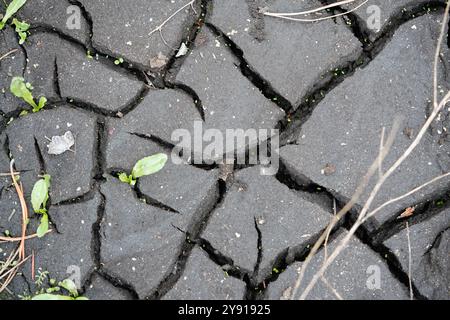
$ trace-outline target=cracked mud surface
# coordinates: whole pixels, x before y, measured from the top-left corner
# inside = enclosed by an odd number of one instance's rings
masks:
[[[337,19],[308,24],[274,19],[257,13],[260,6],[276,11],[306,10],[330,1],[238,0],[199,0],[181,12],[163,28],[163,39],[159,33],[147,34],[188,1],[29,0],[17,16],[32,24],[26,44],[20,46],[10,25],[0,32],[0,55],[18,49],[0,63],[0,173],[7,173],[13,157],[28,200],[34,183],[43,172],[52,175],[49,210],[52,232],[41,239],[27,240],[27,250],[35,252],[35,266],[60,280],[70,276],[70,266],[79,266],[83,294],[91,299],[283,299],[288,296],[309,249],[335,213],[349,199],[378,152],[381,127],[391,128],[393,117],[402,116],[402,127],[384,166],[391,164],[411,141],[429,113],[432,94],[432,61],[443,11],[443,1],[372,1],[381,8],[382,22],[378,32],[366,26],[367,13],[363,8]],[[343,299],[409,299],[407,228],[408,222],[412,256],[412,289],[415,299],[450,299],[450,188],[446,179],[384,210],[362,227],[324,277]],[[140,179],[134,188],[117,180],[117,172],[129,171],[140,158],[159,152],[170,154],[175,144],[170,137],[176,128],[194,132],[194,121],[203,121],[203,129],[281,129],[280,168],[276,176],[262,176],[258,165],[237,166],[233,169],[208,163],[194,164],[189,154],[183,165],[168,162],[162,172]],[[388,180],[375,205],[401,194],[450,169],[449,114],[445,109],[412,157]],[[0,233],[20,234],[20,204],[9,178],[0,175]],[[20,115],[28,106],[8,91],[13,76],[22,76],[33,85],[33,96],[46,96],[50,100],[42,112]],[[16,298],[36,292],[29,262],[10,286],[11,293],[1,298]],[[77,140],[73,151],[56,156],[47,153],[48,138],[71,130]],[[327,245],[330,251],[346,233],[364,200],[364,196],[346,220],[334,229]],[[449,47],[443,47],[439,69],[443,92],[449,86]],[[81,29],[69,29],[66,25],[68,6],[81,9]],[[336,294],[321,281],[308,298],[313,299],[336,299]],[[324,248],[314,258],[304,279],[310,279],[324,260]],[[380,288],[370,288],[367,282],[375,265],[381,276]],[[157,68],[150,62],[160,54],[167,58],[165,66]],[[189,54],[177,58],[176,53],[182,42],[189,46]],[[407,207],[416,207],[412,217],[397,219]],[[27,230],[36,230],[39,218],[33,214]],[[1,261],[12,245],[0,244]],[[113,63],[121,57],[124,63]]]

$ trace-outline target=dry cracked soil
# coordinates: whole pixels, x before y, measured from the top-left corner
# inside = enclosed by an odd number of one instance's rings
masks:
[[[35,269],[59,280],[67,278],[75,268],[81,280],[80,293],[91,299],[287,299],[310,247],[338,209],[348,201],[377,154],[382,127],[391,128],[394,118],[402,116],[401,129],[384,164],[387,168],[405,150],[429,114],[432,96],[432,63],[444,10],[444,1],[404,0],[370,0],[382,10],[381,30],[368,29],[366,8],[316,23],[299,23],[261,15],[259,8],[266,7],[275,12],[290,12],[322,6],[328,1],[246,0],[197,0],[176,14],[160,32],[148,33],[189,1],[185,0],[28,0],[16,17],[32,24],[26,42],[20,46],[14,29],[8,24],[0,33],[0,55],[18,49],[0,62],[0,172],[7,173],[13,158],[29,203],[32,186],[44,172],[52,176],[48,207],[52,231],[43,238],[27,240],[26,251],[35,255]],[[387,208],[363,225],[325,275],[328,285],[320,281],[308,299],[345,299],[410,299],[409,272],[411,268],[411,287],[415,299],[450,299],[450,197],[449,180],[442,180]],[[141,178],[134,187],[118,181],[117,172],[129,171],[139,159],[158,152],[170,154],[175,145],[170,136],[176,128],[193,132],[194,121],[201,121],[204,129],[280,129],[280,168],[274,176],[262,176],[259,165],[228,166],[187,161],[180,165],[169,162],[159,173]],[[390,177],[374,203],[378,205],[450,170],[449,112],[445,108],[413,155]],[[21,231],[20,203],[9,176],[0,176],[0,233],[18,236]],[[12,77],[21,76],[32,84],[34,97],[45,96],[49,101],[41,112],[24,114],[30,107],[9,92]],[[26,263],[2,297],[14,299],[32,295],[40,288],[31,275],[31,263]],[[47,149],[49,137],[61,135],[70,130],[76,139],[74,151],[52,156]],[[368,195],[364,194],[347,217],[331,233],[328,246],[331,251],[346,234]],[[449,87],[450,57],[446,38],[438,67],[443,90]],[[305,283],[321,265],[325,253],[322,249],[315,255],[305,276]],[[80,28],[69,28],[67,23],[70,13],[80,11]],[[1,243],[0,260],[6,260],[12,244]],[[34,233],[39,216],[30,215],[29,232]],[[369,285],[375,269],[379,273],[379,285]],[[398,218],[408,207],[416,208],[410,217]],[[184,55],[176,54],[183,43],[190,50]],[[412,257],[408,258],[408,230]],[[333,13],[345,12],[343,6]]]

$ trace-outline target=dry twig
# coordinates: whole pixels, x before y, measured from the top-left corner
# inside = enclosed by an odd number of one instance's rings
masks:
[[[187,7],[191,7],[195,13],[197,13],[196,12],[193,5],[195,1],[196,0],[191,0],[191,1],[184,5],[180,8],[177,10],[159,25],[148,34],[148,36],[152,36],[155,32],[159,32],[161,39],[165,45],[175,51],[176,49],[171,47],[167,42],[164,37],[162,33],[162,28],[172,19],[179,13]]]
[[[407,221],[406,223],[407,240],[408,246],[408,280],[409,284],[410,300],[413,300],[414,296],[413,294],[412,283],[412,270],[411,272],[412,266],[412,257],[411,246],[410,235],[409,224]]]
[[[10,51],[1,56],[0,57],[0,61],[1,61],[10,55],[18,51],[18,49],[14,49]]]
[[[433,102],[434,107],[430,115],[418,133],[414,140],[399,158],[395,162],[377,181],[355,222],[344,238],[339,243],[336,248],[319,270],[314,276],[301,295],[299,299],[305,299],[308,295],[319,279],[321,279],[328,267],[337,257],[348,244],[358,228],[368,219],[374,215],[384,207],[408,196],[413,194],[426,186],[439,180],[449,175],[450,172],[435,178],[397,198],[388,201],[373,211],[369,211],[371,205],[379,191],[386,181],[411,154],[419,144],[435,119],[443,108],[450,100],[450,91],[444,96],[440,102],[437,101],[438,94],[437,67],[439,61],[440,51],[445,33],[446,24],[449,16],[450,2],[447,2],[436,51],[435,56],[433,70]]]
[[[352,12],[357,10],[368,2],[370,0],[365,0],[361,3],[355,7],[351,9],[341,13],[319,18],[313,18],[309,19],[303,18],[293,18],[293,16],[305,16],[311,14],[317,14],[325,10],[337,7],[338,6],[355,2],[356,0],[345,0],[341,1],[331,4],[322,6],[318,8],[310,10],[300,12],[290,13],[275,13],[266,11],[262,13],[267,16],[294,21],[301,22],[314,22],[321,21],[334,18],[345,15]]]
[[[0,293],[4,291],[13,279],[17,272],[20,266],[24,264],[31,256],[25,257],[25,240],[34,236],[26,236],[26,232],[28,220],[28,211],[27,206],[24,195],[23,188],[22,184],[17,182],[16,177],[16,173],[13,168],[14,166],[14,160],[11,160],[10,165],[10,174],[13,184],[18,195],[22,210],[22,230],[20,238],[8,238],[0,237],[1,243],[8,242],[19,242],[18,248],[11,253],[6,261],[1,264],[0,273],[0,280],[4,282],[0,282]]]

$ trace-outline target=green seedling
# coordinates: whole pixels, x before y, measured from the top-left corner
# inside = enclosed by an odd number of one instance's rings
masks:
[[[42,215],[41,219],[40,224],[37,230],[37,234],[39,238],[43,237],[47,232],[49,228],[49,224],[48,213],[46,207],[49,196],[50,180],[51,179],[50,175],[44,175],[42,179],[38,180],[35,184],[32,191],[31,198],[32,207],[35,213]]]
[[[45,290],[45,293],[42,292],[38,294],[31,298],[31,300],[65,300],[63,301],[72,300],[89,300],[85,297],[79,296],[78,291],[74,282],[70,279],[66,279],[58,283],[58,286],[53,286]],[[62,288],[69,293],[68,295],[54,294],[54,292],[60,292]]]
[[[20,22],[18,19],[14,18],[12,22],[13,25],[15,25],[15,30],[19,37],[20,38],[19,43],[21,45],[25,42],[27,37],[29,28],[30,28],[30,24],[29,24],[25,22]]]
[[[116,59],[114,62],[115,65],[118,65],[123,63],[124,61],[124,59],[122,58],[118,58],[120,59]]]
[[[150,175],[159,172],[165,165],[168,159],[168,155],[161,153],[151,156],[147,157],[140,160],[136,163],[130,175],[124,173],[120,173],[119,176],[120,181],[129,184],[133,187],[136,183],[137,179],[141,177]]]
[[[48,100],[44,97],[40,97],[38,104],[34,101],[34,98],[31,92],[33,88],[30,83],[25,82],[24,78],[20,77],[14,77],[11,82],[10,89],[11,93],[17,97],[22,99],[31,106],[34,113],[40,111],[45,105]]]
[[[35,281],[35,284],[40,288],[42,287],[44,283],[47,279],[49,275],[49,272],[47,271],[42,271],[38,269],[38,275]]]
[[[445,203],[446,202],[442,199],[436,201],[436,205],[439,207],[443,207]]]
[[[13,0],[8,6],[4,15],[1,21],[0,22],[0,29],[1,31],[4,27],[6,23],[21,7],[25,4],[27,0]]]

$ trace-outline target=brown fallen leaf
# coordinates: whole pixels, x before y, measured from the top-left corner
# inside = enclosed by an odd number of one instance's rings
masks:
[[[153,69],[158,69],[162,68],[167,64],[169,59],[163,54],[160,52],[158,55],[150,59],[150,67]]]
[[[408,207],[397,219],[407,218],[408,217],[412,216],[415,210],[415,208],[413,207]]]

